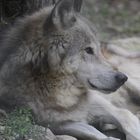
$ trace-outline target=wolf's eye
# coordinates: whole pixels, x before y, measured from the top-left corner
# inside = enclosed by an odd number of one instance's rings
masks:
[[[94,55],[94,52],[92,48],[91,47],[87,47],[86,49],[85,47],[85,51],[89,54]]]

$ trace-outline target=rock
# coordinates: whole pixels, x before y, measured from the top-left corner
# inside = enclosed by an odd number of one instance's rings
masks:
[[[34,126],[37,128],[35,129],[43,130],[37,133],[33,133],[31,137],[30,135],[30,140],[76,140],[76,138],[72,137],[73,136],[61,135],[62,136],[58,135],[55,136],[50,129],[47,128],[47,129],[43,127],[39,126]],[[29,137],[28,135],[27,137]]]
[[[71,136],[63,135],[59,136],[61,135],[56,135],[56,136],[52,133],[50,129],[47,129],[46,134],[47,134],[46,139],[47,140],[77,140],[77,139]]]
[[[55,135],[52,133],[50,129],[47,129],[46,134],[46,140],[54,140],[55,139]]]
[[[77,140],[77,139],[71,136],[63,135],[61,136],[56,136],[55,140]]]

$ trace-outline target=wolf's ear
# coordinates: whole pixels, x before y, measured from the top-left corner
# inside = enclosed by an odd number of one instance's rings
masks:
[[[53,24],[57,26],[58,27],[65,28],[72,27],[76,21],[76,20],[75,16],[76,12],[80,12],[81,7],[82,3],[82,0],[62,0],[58,1],[58,2],[53,9],[51,15],[51,17]]]

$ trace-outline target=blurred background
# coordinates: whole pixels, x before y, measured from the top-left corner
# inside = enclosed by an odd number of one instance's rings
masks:
[[[102,40],[109,40],[113,38],[119,38],[135,36],[139,36],[140,34],[140,0],[85,0],[84,3],[83,10],[83,14],[91,20],[97,29]],[[41,7],[52,4],[56,2],[56,0],[1,0],[0,3],[0,25],[2,26],[9,23],[13,22],[17,17],[22,16],[26,13],[29,13],[36,10]]]
[[[97,29],[99,33],[101,40],[105,40],[105,41],[109,40],[113,38],[119,38],[135,36],[139,36],[140,34],[140,0],[84,0],[83,13],[83,14],[91,20]],[[7,24],[12,22],[15,21],[15,18],[20,17],[28,13],[30,13],[46,5],[54,4],[57,0],[1,0],[0,3],[0,26],[2,27]]]
[[[140,0],[86,0],[85,4],[86,6],[84,9],[84,13],[95,25],[100,33],[102,39],[108,39],[121,37],[121,38],[125,37],[138,36],[140,35]]]

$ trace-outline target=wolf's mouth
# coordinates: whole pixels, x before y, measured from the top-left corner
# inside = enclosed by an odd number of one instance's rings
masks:
[[[98,89],[98,87],[91,83],[89,79],[88,81],[89,85],[93,88]]]
[[[102,92],[105,93],[109,93],[114,92],[118,89],[117,88],[111,89],[109,89],[105,88],[107,89],[103,88],[101,88],[103,89],[99,88],[92,83],[91,83],[89,79],[88,82],[91,88]]]

